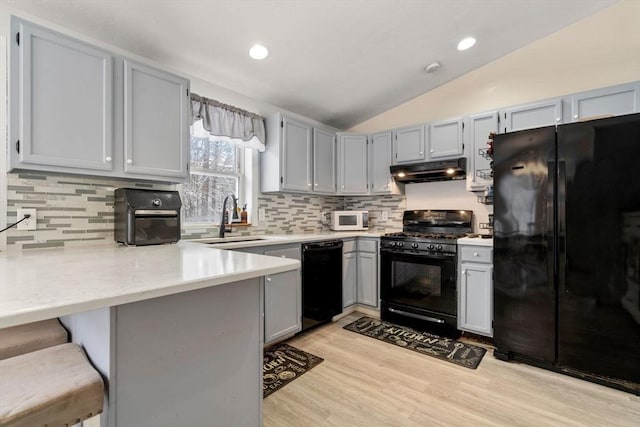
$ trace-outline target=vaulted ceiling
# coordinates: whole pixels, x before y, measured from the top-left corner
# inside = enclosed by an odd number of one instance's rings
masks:
[[[614,0],[204,0],[0,0],[4,4],[93,38],[145,57],[175,69],[257,100],[271,104],[341,129],[345,129],[383,112],[611,5]],[[248,57],[248,50],[256,42],[269,48],[269,57],[259,62]],[[473,48],[462,52],[456,50],[457,41],[471,34],[479,40]],[[435,60],[442,65],[436,73],[427,74],[424,67]]]

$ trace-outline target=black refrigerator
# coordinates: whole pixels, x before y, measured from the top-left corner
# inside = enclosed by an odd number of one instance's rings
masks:
[[[640,387],[640,114],[629,115],[496,135],[494,142],[494,329],[495,356],[501,360],[516,359],[638,394]]]

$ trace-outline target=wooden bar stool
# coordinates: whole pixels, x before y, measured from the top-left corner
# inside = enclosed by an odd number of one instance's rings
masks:
[[[66,330],[57,319],[51,319],[12,327],[0,329],[0,360],[68,342],[69,338]]]
[[[104,383],[99,373],[92,367],[81,347],[73,343],[66,343],[5,359],[0,361],[0,425],[6,427],[63,426],[71,426],[102,412],[103,406]]]

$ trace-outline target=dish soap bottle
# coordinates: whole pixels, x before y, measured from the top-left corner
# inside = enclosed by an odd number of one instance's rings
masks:
[[[246,224],[248,219],[248,213],[246,209],[247,207],[246,203],[244,206],[243,204],[242,210],[240,213],[240,222]]]

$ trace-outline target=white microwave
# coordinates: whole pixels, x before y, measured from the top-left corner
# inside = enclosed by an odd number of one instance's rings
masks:
[[[369,218],[368,211],[332,211],[330,218],[330,229],[336,231],[345,231],[368,230],[369,222]]]

